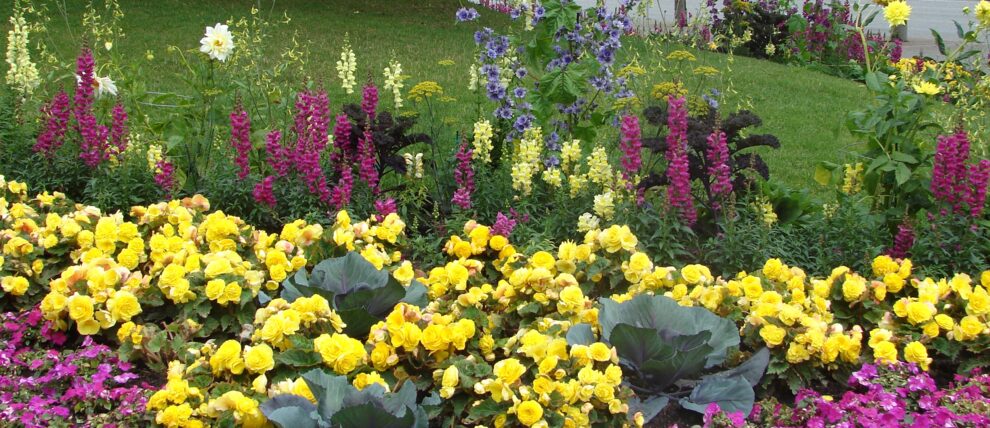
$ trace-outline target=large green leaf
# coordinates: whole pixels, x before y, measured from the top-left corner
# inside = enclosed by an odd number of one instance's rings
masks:
[[[346,376],[333,376],[320,369],[313,369],[303,374],[302,377],[317,400],[317,408],[320,415],[324,418],[329,418],[344,407],[344,398],[348,390],[354,388],[348,382]]]
[[[262,403],[260,407],[263,414],[275,425],[280,428],[318,428],[318,420],[317,408],[307,399],[300,396],[288,394],[283,394],[275,397]]]
[[[596,342],[596,339],[590,325],[586,323],[580,323],[574,325],[567,330],[566,338],[568,345],[590,345]]]
[[[606,298],[600,299],[601,307],[599,318],[602,338],[608,339],[617,325],[624,324],[635,327],[652,329],[658,332],[667,331],[669,336],[693,336],[702,332],[709,332],[708,345],[713,350],[704,360],[706,369],[721,364],[725,359],[729,349],[739,345],[739,335],[733,322],[718,316],[703,308],[697,307],[682,307],[674,300],[664,296],[639,295],[632,299],[621,303]]]
[[[349,252],[345,256],[324,260],[315,266],[308,279],[308,285],[327,290],[336,295],[347,294],[359,289],[375,289],[385,286],[388,282],[389,276],[387,272],[378,269],[356,252]]]
[[[703,414],[710,403],[717,403],[721,409],[727,413],[742,412],[748,415],[752,408],[755,398],[755,394],[748,380],[740,375],[728,377],[713,377],[704,380],[694,388],[689,396],[680,400],[680,406]]]
[[[330,419],[332,426],[344,428],[364,428],[368,427],[389,428],[408,428],[416,425],[416,417],[412,412],[408,412],[402,417],[395,416],[375,405],[371,403],[350,406],[335,413]]]
[[[768,348],[763,348],[754,354],[744,363],[732,369],[706,376],[702,379],[721,377],[723,378],[735,376],[741,376],[749,382],[752,387],[756,387],[766,371],[768,365],[770,360],[770,353]]]

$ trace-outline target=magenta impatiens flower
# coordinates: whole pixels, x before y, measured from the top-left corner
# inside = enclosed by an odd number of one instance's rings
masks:
[[[250,118],[240,102],[238,101],[230,115],[231,131],[231,145],[235,150],[235,163],[238,167],[238,178],[242,180],[246,178],[250,174],[249,157],[252,146],[250,140],[250,129],[251,125]]]
[[[37,427],[64,425],[68,420],[81,422],[80,426],[91,426],[88,422],[99,421],[99,426],[143,426],[147,423],[144,412],[147,400],[154,390],[152,386],[138,380],[144,378],[133,371],[134,366],[118,359],[116,351],[87,337],[80,345],[66,345],[64,334],[55,331],[49,321],[45,320],[38,307],[26,311],[15,313],[0,313],[0,426],[14,426]]]
[[[669,184],[667,189],[668,203],[671,207],[677,210],[682,220],[686,225],[691,226],[696,222],[697,214],[693,205],[687,148],[688,113],[686,107],[686,101],[684,97],[675,98],[671,96],[668,100],[668,125],[669,133],[666,138],[667,147],[666,156],[668,163],[667,175],[669,180]]]
[[[454,178],[459,187],[454,193],[452,203],[464,210],[471,209],[471,197],[475,188],[473,169],[471,163],[473,152],[466,140],[461,145],[456,155],[458,164],[454,172]]]

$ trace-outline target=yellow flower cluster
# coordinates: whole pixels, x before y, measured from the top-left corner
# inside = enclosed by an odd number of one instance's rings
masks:
[[[418,102],[431,98],[435,95],[443,95],[444,92],[442,87],[435,81],[422,81],[412,87],[409,92],[409,96],[413,101]]]
[[[540,161],[541,149],[543,145],[543,138],[542,131],[539,127],[526,129],[522,137],[514,141],[512,157],[512,166],[511,173],[513,189],[528,197],[532,192],[532,177],[539,171],[541,166]]]
[[[490,122],[486,119],[482,119],[474,124],[473,135],[473,153],[474,159],[477,159],[483,163],[487,164],[491,162],[491,152],[493,148],[492,142],[493,134],[493,128]]]

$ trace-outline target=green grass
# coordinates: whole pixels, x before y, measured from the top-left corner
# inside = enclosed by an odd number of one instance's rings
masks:
[[[304,75],[288,77],[302,81],[305,76],[325,84],[335,105],[357,101],[357,93],[348,97],[340,91],[334,66],[346,33],[357,55],[359,84],[370,73],[381,83],[381,71],[392,57],[399,59],[408,78],[406,90],[419,81],[436,80],[456,101],[441,107],[436,117],[465,130],[477,115],[477,106],[467,88],[467,70],[475,54],[472,36],[479,23],[455,24],[453,14],[462,2],[455,0],[410,1],[352,0],[255,2],[242,0],[181,1],[177,0],[122,0],[124,40],[115,41],[113,49],[123,57],[143,62],[147,50],[155,55],[149,76],[153,86],[168,91],[176,87],[173,77],[182,67],[165,49],[171,45],[184,49],[196,49],[205,26],[246,15],[254,4],[260,7],[262,16],[275,20],[285,14],[292,19],[288,25],[279,25],[265,51],[276,62],[279,53],[291,45],[293,36],[310,51]],[[846,151],[857,146],[843,127],[845,114],[868,103],[867,92],[862,85],[809,70],[736,56],[724,78],[732,83],[738,95],[727,101],[750,108],[765,121],[759,132],[776,134],[782,142],[781,150],[765,153],[773,175],[791,186],[802,186],[817,191],[812,178],[815,163],[822,160],[841,161]],[[60,2],[47,2],[52,19],[48,33],[61,60],[72,62],[81,40],[80,20],[86,3],[80,0],[68,2],[66,17],[58,12]],[[650,69],[659,55],[637,38],[626,43],[648,70],[647,87],[673,77]],[[728,56],[698,51],[699,61],[727,71]],[[483,9],[480,24],[497,28],[509,24],[508,18]],[[12,0],[0,0],[1,17],[6,24]],[[453,66],[437,65],[443,58],[455,61]],[[63,85],[72,76],[63,71]],[[387,106],[392,97],[383,93]],[[238,49],[259,47],[239,45]]]

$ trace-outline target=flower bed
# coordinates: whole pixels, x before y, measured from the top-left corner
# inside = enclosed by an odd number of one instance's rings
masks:
[[[528,426],[645,423],[669,405],[704,413],[714,403],[730,411],[747,411],[755,401],[754,387],[828,385],[865,361],[885,364],[905,360],[942,374],[952,358],[981,354],[990,337],[987,333],[989,271],[974,284],[966,274],[939,280],[914,278],[910,261],[878,256],[867,278],[840,266],[828,278],[814,278],[772,259],[759,272],[722,279],[700,264],[677,269],[654,264],[627,226],[588,231],[581,242],[563,242],[553,250],[524,254],[487,226],[470,221],[442,247],[448,261],[421,271],[402,259],[403,225],[396,215],[355,224],[341,211],[332,232],[294,221],[277,236],[255,231],[235,218],[208,211],[209,201],[194,198],[132,209],[133,223],[46,194],[28,200],[26,187],[11,181],[5,188],[3,244],[5,277],[29,280],[26,291],[6,287],[2,302],[25,311],[5,324],[20,368],[49,364],[24,356],[68,340],[85,340],[78,354],[89,361],[110,351],[106,342],[143,370],[154,370],[168,381],[149,397],[145,416],[166,427],[234,423],[260,427],[269,419],[284,427],[317,424],[307,409],[323,408],[318,416],[327,422],[356,417],[405,422],[442,418],[483,425],[523,424]],[[112,397],[148,395],[141,390],[105,387],[132,380],[128,365],[95,365],[87,375]],[[48,383],[76,385],[58,374],[79,357],[71,353],[50,369]],[[343,405],[323,390],[332,386],[355,396]],[[94,389],[77,385],[67,388],[68,397],[91,402],[81,391]],[[699,348],[666,348],[680,339],[705,344]],[[392,393],[407,404],[404,411],[387,405]],[[227,294],[228,285],[240,283],[246,287]],[[19,332],[28,326],[37,330],[30,337]],[[678,324],[683,317],[696,319],[692,325]],[[727,369],[721,377],[701,376]],[[33,260],[45,260],[37,273]]]

